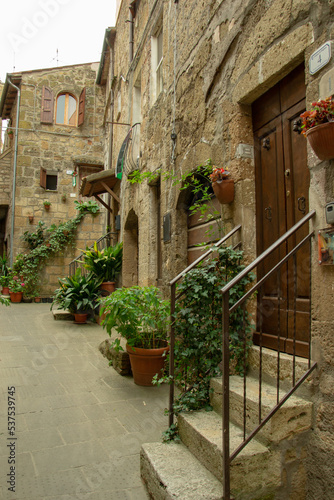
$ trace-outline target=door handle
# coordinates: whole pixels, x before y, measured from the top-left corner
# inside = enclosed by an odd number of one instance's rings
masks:
[[[298,198],[298,210],[305,214],[306,210],[306,200],[304,196]]]
[[[269,221],[271,222],[272,218],[272,209],[270,206],[265,208],[265,218]]]

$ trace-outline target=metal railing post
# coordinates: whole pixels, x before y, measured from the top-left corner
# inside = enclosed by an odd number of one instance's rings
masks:
[[[229,428],[229,291],[223,294],[223,309],[222,354],[223,358],[222,363],[223,396],[222,401],[222,422],[223,432],[222,436],[223,456],[223,494],[224,500],[230,500],[230,451]]]
[[[175,386],[174,379],[174,356],[175,338],[174,319],[175,321],[174,315],[175,311],[176,291],[176,283],[171,283],[171,315],[170,338],[170,349],[169,354],[170,352],[169,365],[169,372],[172,379],[169,394],[169,427],[174,423],[174,390]]]

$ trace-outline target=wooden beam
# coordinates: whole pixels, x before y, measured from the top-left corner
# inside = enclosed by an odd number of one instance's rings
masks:
[[[112,209],[96,194],[92,195],[111,213],[112,213]]]
[[[105,182],[101,181],[101,184],[114,199],[119,203],[120,203],[120,199],[119,198],[109,187]]]

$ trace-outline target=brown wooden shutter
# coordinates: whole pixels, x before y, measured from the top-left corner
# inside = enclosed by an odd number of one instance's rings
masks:
[[[54,99],[52,90],[50,88],[43,86],[42,92],[41,113],[41,123],[50,124],[54,123],[53,122]]]
[[[45,189],[46,189],[46,175],[47,177],[46,171],[47,170],[42,167],[40,169],[40,186]]]
[[[85,104],[86,88],[83,88],[83,89],[80,95],[79,102],[78,124],[78,126],[79,126],[83,125],[84,121],[85,109]]]

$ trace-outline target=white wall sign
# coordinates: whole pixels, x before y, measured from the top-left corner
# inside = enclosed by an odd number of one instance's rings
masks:
[[[311,75],[315,74],[330,61],[331,57],[331,42],[329,41],[324,44],[311,55],[309,61],[309,70]]]

